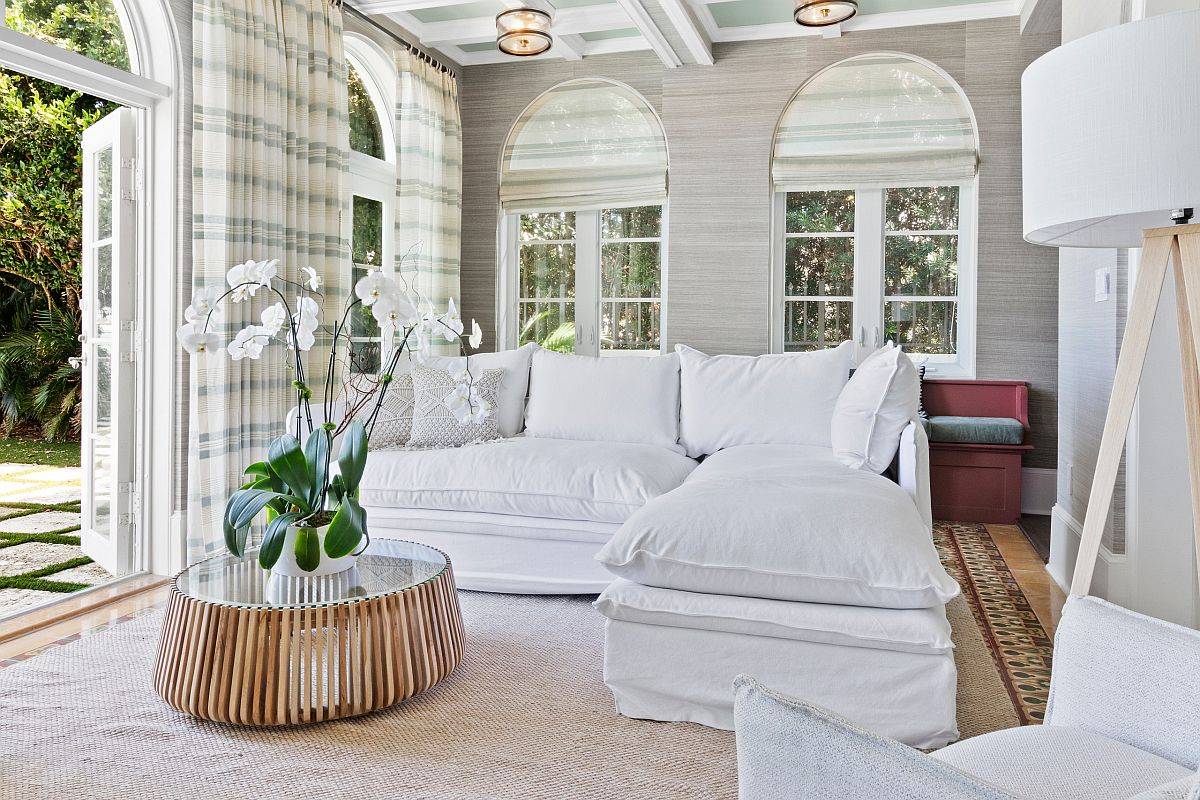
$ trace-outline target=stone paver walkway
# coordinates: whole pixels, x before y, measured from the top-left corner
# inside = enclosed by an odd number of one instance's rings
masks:
[[[79,537],[82,469],[75,467],[60,467],[24,464],[0,464],[0,617],[58,596],[107,581],[111,576],[81,552]]]

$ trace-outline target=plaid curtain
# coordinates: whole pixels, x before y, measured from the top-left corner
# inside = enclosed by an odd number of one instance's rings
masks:
[[[348,128],[342,14],[329,0],[196,0],[193,6],[193,233],[194,287],[224,286],[227,269],[248,259],[279,259],[279,278],[301,282],[301,267],[312,266],[323,278],[322,322],[326,324],[343,304],[349,287],[348,251],[341,232],[342,184],[348,161]],[[192,359],[189,425],[188,558],[192,562],[223,549],[221,518],[227,497],[241,483],[244,466],[263,458],[270,441],[282,432],[286,413],[295,401],[288,351],[275,343],[257,360],[231,361],[220,353]],[[262,310],[279,299],[261,288],[251,301],[227,305],[216,329],[228,340],[243,326],[257,323]],[[308,378],[318,400],[328,342],[309,352]],[[296,291],[275,281],[290,301]]]
[[[578,79],[559,84],[539,96],[521,115],[503,149],[499,196],[505,213],[661,204],[666,201],[668,161],[666,140],[656,114],[638,93],[622,85],[599,79]]]
[[[397,59],[398,83],[395,127],[397,155],[396,268],[409,276],[416,270],[418,288],[443,311],[448,300],[459,296],[461,223],[462,145],[458,89],[455,77],[407,51],[402,51]]]
[[[771,176],[777,188],[829,182],[845,184],[858,180],[895,182],[970,179],[977,171],[977,149],[971,112],[955,85],[941,73],[916,60],[898,54],[875,54],[854,58],[828,68],[807,84],[786,108],[775,135]]]

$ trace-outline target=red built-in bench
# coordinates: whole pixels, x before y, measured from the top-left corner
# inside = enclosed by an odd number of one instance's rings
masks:
[[[1020,516],[1022,455],[1033,447],[1025,443],[1009,445],[930,441],[930,478],[933,516],[938,519],[992,523],[1015,523]],[[923,404],[928,416],[1007,418],[1018,420],[1028,435],[1028,385],[1020,381],[993,381],[930,379],[923,382]]]

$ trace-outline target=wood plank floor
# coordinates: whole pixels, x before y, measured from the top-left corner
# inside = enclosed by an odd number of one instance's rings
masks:
[[[29,632],[13,637],[5,637],[0,630],[0,667],[40,651],[53,644],[106,626],[120,618],[166,602],[168,591],[166,584],[151,585],[136,594],[122,596],[68,618],[48,623]],[[1021,530],[1016,525],[987,525],[988,530],[1025,595],[1049,634],[1053,635],[1066,596],[1045,570],[1045,565]],[[10,620],[9,625],[18,624]]]

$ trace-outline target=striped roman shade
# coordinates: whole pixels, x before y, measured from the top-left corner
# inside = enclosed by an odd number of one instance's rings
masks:
[[[667,195],[667,151],[665,137],[657,117],[641,95],[627,87],[604,80],[585,79],[566,82],[546,91],[520,115],[505,144],[501,163],[500,200],[506,213],[570,209],[579,210],[664,203]]]
[[[977,145],[971,112],[953,82],[935,69],[918,60],[898,54],[871,54],[846,60],[821,71],[801,89],[786,108],[775,133],[771,176],[777,189],[810,187],[816,184],[868,182],[902,183],[963,180],[975,176],[978,162]]]

